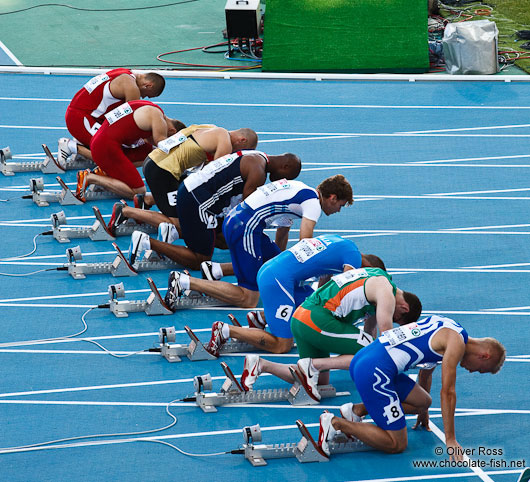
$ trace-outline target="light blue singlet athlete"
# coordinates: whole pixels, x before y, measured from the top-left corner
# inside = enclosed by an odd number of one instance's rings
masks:
[[[354,242],[334,234],[326,234],[313,238],[303,239],[293,246],[265,263],[258,272],[257,281],[265,312],[265,316],[270,330],[273,335],[284,338],[292,338],[290,327],[290,320],[295,308],[301,304],[313,291],[309,286],[300,284],[306,279],[327,274],[336,274],[342,272],[346,266],[357,268],[361,267],[362,256]]]

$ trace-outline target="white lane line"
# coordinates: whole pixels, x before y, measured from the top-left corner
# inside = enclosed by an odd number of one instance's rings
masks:
[[[8,224],[12,223],[16,223],[37,222],[46,222],[50,223],[50,217],[46,217],[48,218],[42,218],[38,219],[34,218],[26,219],[10,220],[6,221],[2,221],[0,222]],[[94,215],[89,215],[85,216],[68,216],[68,220],[81,220],[88,219],[95,220],[95,219]],[[110,215],[108,214],[104,214],[103,217],[110,217]]]
[[[46,341],[36,341],[32,340],[1,343],[0,347],[34,346],[41,345],[50,345],[66,343],[71,343],[88,342],[92,340],[103,340],[122,339],[158,336],[159,332],[147,332],[145,333],[124,334],[116,335],[110,335],[93,337],[75,338],[69,338]],[[211,332],[211,327],[206,328],[193,328],[194,333]],[[176,335],[181,335],[186,334],[186,330],[176,330]]]
[[[331,133],[321,139],[325,139],[337,137],[372,137],[424,137],[429,138],[433,137],[470,138],[526,138],[530,137],[530,134],[468,134],[432,132],[422,133],[407,132],[399,133],[371,133],[351,132],[353,133],[335,134]],[[62,130],[67,131],[67,127],[57,126],[18,125],[0,125],[0,128],[7,129],[22,129],[45,130]],[[285,139],[285,141],[290,140],[295,140],[293,139]],[[307,135],[313,135],[311,132]]]
[[[323,140],[326,139],[338,139],[349,138],[360,137],[353,133],[352,135],[340,135],[324,136],[306,137],[290,138],[284,139],[280,139],[260,140],[259,142],[260,144],[267,143],[290,142],[293,141]]]
[[[479,478],[485,482],[495,482],[480,468],[476,467],[472,465],[470,468]],[[440,430],[436,424],[430,423],[429,425],[433,433],[445,444],[446,442],[445,438],[445,434]],[[463,454],[463,460],[469,463],[471,459],[467,455]]]
[[[516,125],[505,125],[495,126],[473,127],[469,127],[446,129],[429,130],[417,131],[408,131],[405,133],[425,133],[446,132],[469,131],[485,130],[496,129],[504,129],[517,128],[530,127],[530,124],[518,124]]]
[[[131,383],[115,384],[90,386],[53,389],[15,392],[0,393],[0,397],[24,396],[57,393],[67,393],[85,391],[128,388],[135,387],[142,387],[193,382],[193,378],[187,378],[185,379],[176,379],[153,381]],[[212,377],[212,380],[220,380],[226,378],[223,376],[219,376],[215,377]]]
[[[494,308],[488,309],[491,311],[501,311],[520,310],[526,310],[530,309],[530,306],[520,306],[522,307],[517,307],[499,308]]]
[[[166,105],[214,106],[255,107],[281,107],[314,108],[341,108],[364,109],[435,109],[433,110],[446,109],[479,110],[530,110],[530,106],[476,106],[454,105],[447,106],[439,105],[386,105],[364,104],[297,104],[275,103],[244,103],[210,102],[168,101],[161,101],[157,104]],[[0,101],[31,101],[54,102],[70,102],[72,99],[50,98],[41,98],[9,97],[0,97]]]
[[[2,49],[7,56],[18,66],[23,66],[23,65],[20,61],[6,45],[1,41],[0,42],[0,49]]]
[[[513,224],[511,225],[497,225],[479,226],[471,227],[449,228],[443,228],[441,229],[457,230],[455,231],[464,230],[472,230],[493,229],[507,228],[524,227],[529,227],[530,225],[530,224]]]
[[[382,195],[380,194],[362,195],[356,194],[356,201],[365,198],[388,199],[422,199],[426,200],[429,199],[460,200],[492,200],[496,201],[507,200],[515,201],[530,200],[530,197],[516,196],[518,197],[502,196],[447,196],[430,194],[416,195]]]
[[[419,476],[411,476],[397,477],[374,479],[359,479],[348,481],[349,482],[403,482],[414,481],[435,480],[444,479],[463,478],[478,477],[478,474],[467,472],[465,473],[460,473],[426,474]],[[517,474],[521,474],[521,469],[515,469],[513,470],[493,470],[484,472],[485,474],[494,476],[498,475]]]
[[[457,162],[478,161],[485,160],[491,160],[512,159],[525,158],[529,158],[530,156],[529,154],[522,154],[518,155],[503,156],[485,157],[461,158],[448,159],[442,160],[431,160],[415,161],[411,161],[411,164],[421,163],[424,164],[440,163]]]
[[[13,298],[9,299],[0,299],[0,303],[21,301],[44,300],[58,299],[69,298],[86,297],[97,296],[108,296],[108,291],[103,292],[81,293],[50,295],[34,297]],[[125,292],[126,294],[141,293],[150,292],[150,289],[139,289],[137,290],[126,290]],[[168,290],[162,288],[158,291]]]
[[[530,191],[530,188],[514,188],[512,189],[507,189],[487,190],[477,191],[457,192],[435,193],[432,194],[437,195],[442,195],[447,196],[460,195],[477,194],[500,193],[513,192],[517,192]]]
[[[218,431],[199,432],[169,435],[160,435],[145,437],[109,439],[90,441],[59,444],[0,451],[0,453],[9,453],[33,451],[61,449],[76,447],[107,445],[136,442],[140,441],[177,439],[195,437],[241,434],[241,428]],[[43,405],[47,404],[52,405],[83,405],[92,406],[96,405],[105,406],[130,406],[167,407],[168,403],[148,403],[126,402],[59,402],[0,400],[0,403],[6,404],[21,403],[26,404],[33,403]],[[337,406],[325,406],[321,405],[311,406],[302,406],[262,404],[251,404],[245,405],[225,405],[225,407],[266,408],[298,409],[302,408],[315,410],[332,409],[337,409]],[[297,428],[295,425],[284,425],[280,426],[275,426],[261,427],[262,432],[267,431],[290,430]],[[171,407],[184,407],[195,406],[194,403],[181,403],[171,404]],[[307,423],[305,427],[312,428],[318,427],[319,423]],[[461,416],[472,416],[477,414],[470,413],[468,414],[458,414]],[[407,416],[406,420],[414,420],[416,416]],[[434,415],[430,418],[440,418],[442,415]]]
[[[36,129],[43,130],[62,130],[67,131],[67,128],[65,127],[42,126],[33,126],[11,125],[0,125],[0,128],[9,129],[29,129],[38,130]]]
[[[391,230],[393,229],[383,230],[329,230],[329,232],[357,233],[374,234],[381,234],[385,235],[394,234],[429,234],[452,235],[526,235],[530,234],[530,231],[475,231],[471,231],[471,229],[482,229],[480,228],[469,228],[469,230],[445,228],[441,228],[440,230]],[[343,237],[347,236],[345,233]]]

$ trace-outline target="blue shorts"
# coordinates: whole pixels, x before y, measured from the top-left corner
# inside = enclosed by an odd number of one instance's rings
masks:
[[[246,244],[244,237],[245,228],[247,223],[247,216],[244,210],[240,204],[233,209],[226,218],[223,224],[223,232],[230,251],[234,273],[240,286],[253,291],[258,291],[257,278],[258,271],[265,262],[274,257],[281,252],[278,246],[260,229],[254,230],[252,236],[252,253],[245,249]]]
[[[211,257],[214,251],[215,239],[215,229],[210,229],[201,221],[199,211],[199,204],[191,193],[187,189],[183,182],[178,189],[177,204],[177,208],[178,216],[182,232],[182,238],[185,242],[187,247],[196,253]]]
[[[385,430],[396,431],[406,427],[406,421],[401,402],[405,400],[414,387],[416,383],[404,373],[398,373],[393,361],[382,344],[377,340],[359,351],[354,357],[350,365],[350,375],[354,381],[365,407],[377,426]]]
[[[272,262],[265,265],[260,269],[257,277],[257,281],[264,309],[265,316],[270,332],[275,336],[283,338],[293,338],[290,326],[291,317],[295,310],[313,291],[311,287],[307,286],[300,286],[299,282],[289,276],[289,273],[282,272],[278,267],[277,263]]]

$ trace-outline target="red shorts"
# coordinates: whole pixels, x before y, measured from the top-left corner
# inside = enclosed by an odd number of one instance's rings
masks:
[[[98,132],[93,138],[90,147],[94,162],[108,175],[123,182],[133,189],[141,188],[145,185],[137,169],[133,163],[145,159],[152,149],[151,144],[146,144],[136,148],[124,148],[120,143],[106,135],[104,132]]]
[[[85,111],[76,108],[68,107],[65,116],[66,125],[70,134],[81,144],[88,148],[94,134],[100,126],[99,122]]]

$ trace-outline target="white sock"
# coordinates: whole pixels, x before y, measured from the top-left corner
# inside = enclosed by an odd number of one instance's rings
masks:
[[[230,336],[230,328],[229,324],[223,322],[222,333],[223,338],[228,339]]]
[[[190,288],[190,276],[184,273],[181,273],[179,280],[181,287],[184,290],[189,290]]]
[[[223,272],[221,266],[221,264],[217,262],[212,262],[212,273],[215,279],[221,279],[223,276]]]
[[[77,147],[78,145],[76,141],[70,139],[68,142],[68,147],[72,154],[73,153],[77,153]]]

